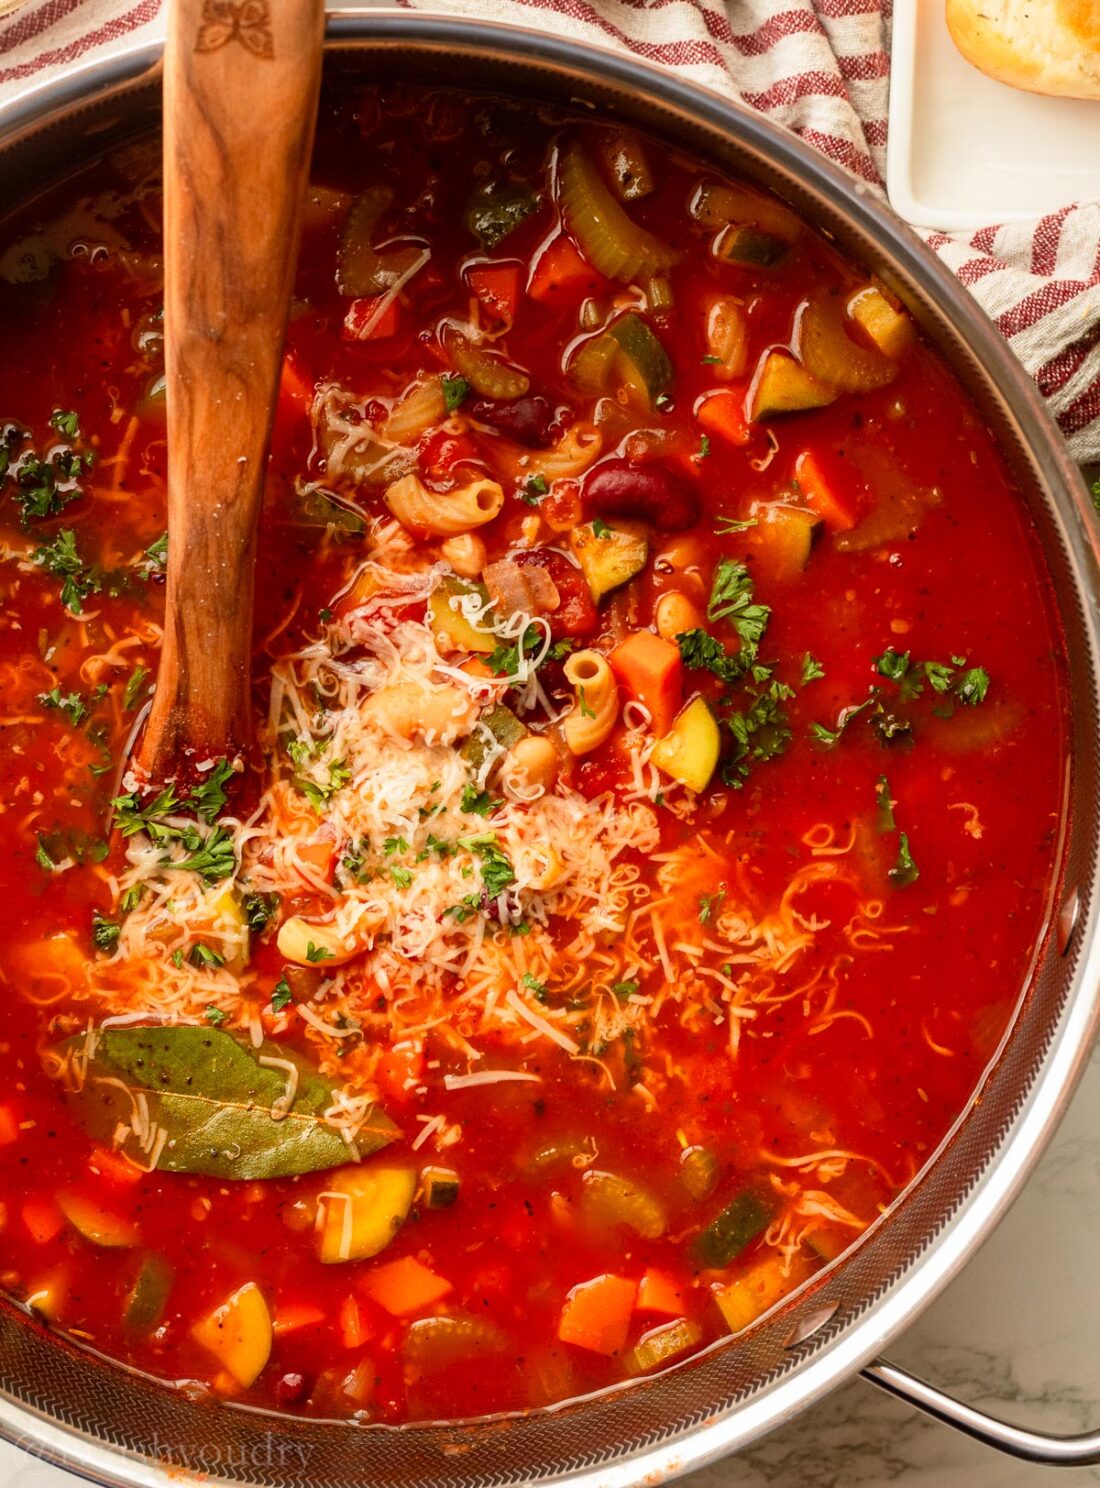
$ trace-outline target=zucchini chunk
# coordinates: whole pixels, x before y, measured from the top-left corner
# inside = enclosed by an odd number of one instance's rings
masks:
[[[746,1190],[733,1199],[696,1238],[693,1248],[696,1258],[707,1268],[721,1268],[726,1266],[766,1229],[773,1216],[773,1211],[760,1196],[750,1190]]]
[[[408,1215],[416,1189],[416,1175],[414,1169],[393,1164],[372,1163],[345,1167],[332,1174],[321,1197],[322,1220],[319,1232],[319,1259],[327,1264],[366,1259],[377,1254],[391,1242]]]
[[[835,401],[837,393],[792,357],[787,351],[774,349],[768,352],[756,378],[750,397],[750,420],[754,423],[772,415],[818,408]]]
[[[489,601],[484,585],[446,576],[432,593],[428,604],[429,624],[438,645],[445,651],[468,651],[487,655],[492,653],[498,645],[498,639],[492,631],[475,626],[452,601],[475,595],[483,605]]]
[[[708,784],[717,765],[721,746],[719,727],[706,701],[698,694],[679,713],[671,730],[656,743],[651,754],[651,761],[666,774],[696,793],[702,792]]]
[[[513,712],[503,704],[498,704],[480,717],[473,731],[462,747],[461,756],[474,772],[480,771],[490,745],[483,735],[486,729],[500,749],[506,751],[528,734],[527,728]]]
[[[458,1173],[449,1168],[433,1166],[424,1169],[421,1178],[426,1203],[430,1209],[439,1209],[449,1207],[455,1203],[459,1195],[460,1181]]]
[[[598,603],[608,593],[628,582],[644,569],[648,555],[648,541],[638,531],[601,522],[584,523],[572,531],[569,538],[570,546],[584,574],[593,602]]]
[[[647,406],[668,389],[673,377],[672,365],[662,344],[644,320],[634,312],[629,312],[616,320],[609,328],[608,334],[617,342],[622,354],[617,363],[624,382],[644,400]]]

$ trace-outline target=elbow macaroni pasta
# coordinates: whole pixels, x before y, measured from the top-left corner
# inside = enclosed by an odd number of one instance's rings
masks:
[[[498,515],[504,503],[503,489],[496,481],[480,478],[447,492],[437,493],[428,490],[417,475],[410,474],[390,485],[384,496],[390,509],[403,525],[442,537],[456,536],[488,523]]]
[[[576,703],[562,724],[565,741],[572,754],[580,755],[590,752],[606,740],[614,727],[619,711],[618,690],[609,664],[602,654],[593,649],[585,649],[571,655],[564,667],[565,677],[576,693]]]
[[[409,445],[430,428],[446,419],[446,409],[441,377],[433,376],[427,380],[413,383],[395,404],[379,431],[383,438],[396,444]]]
[[[549,483],[562,479],[578,477],[591,466],[601,453],[604,438],[599,429],[591,423],[577,423],[566,431],[554,446],[545,451],[528,451],[517,448],[499,453],[499,464],[506,474],[517,480],[541,476]]]

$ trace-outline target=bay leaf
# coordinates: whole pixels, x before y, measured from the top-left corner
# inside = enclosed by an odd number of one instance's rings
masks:
[[[155,1170],[243,1180],[284,1177],[325,1170],[369,1155],[399,1136],[399,1129],[379,1106],[372,1106],[351,1144],[322,1115],[332,1104],[337,1087],[300,1056],[282,1044],[266,1041],[257,1049],[218,1029],[190,1025],[110,1028],[97,1031],[83,1086],[68,1096],[81,1122],[95,1138],[146,1168],[156,1147],[143,1147],[133,1123],[146,1133],[155,1129],[166,1134],[155,1163]],[[288,1061],[298,1073],[294,1099],[283,1115],[288,1085]],[[65,1050],[80,1052],[85,1034],[68,1041]],[[279,1059],[285,1067],[264,1066],[260,1059]]]

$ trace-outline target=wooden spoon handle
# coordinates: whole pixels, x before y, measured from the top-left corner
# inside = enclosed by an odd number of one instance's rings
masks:
[[[322,52],[323,0],[252,0],[217,8],[205,0],[172,0],[164,65],[165,307],[168,444],[168,506],[167,619],[157,686],[138,768],[157,783],[197,764],[247,748],[250,734],[249,670],[256,535],[300,229],[301,209],[314,132]]]

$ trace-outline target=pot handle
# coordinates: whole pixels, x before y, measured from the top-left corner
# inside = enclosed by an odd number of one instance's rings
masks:
[[[928,1415],[955,1428],[973,1438],[1017,1458],[1048,1466],[1077,1467],[1100,1463],[1100,1431],[1063,1436],[1031,1430],[1005,1422],[965,1404],[906,1370],[882,1358],[863,1368],[862,1377]]]

